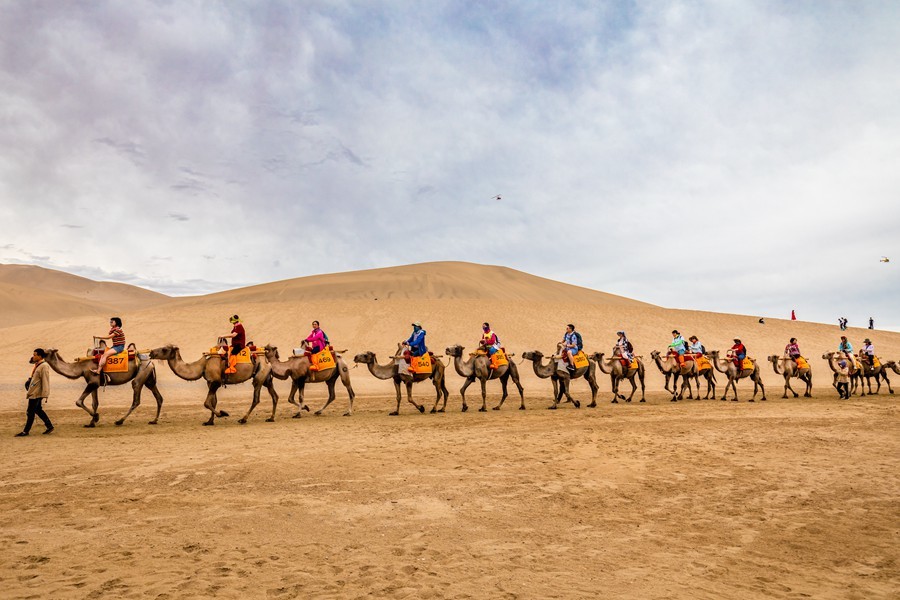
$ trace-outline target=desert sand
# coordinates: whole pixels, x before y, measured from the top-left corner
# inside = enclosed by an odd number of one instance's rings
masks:
[[[102,284],[31,267],[0,266],[0,299],[7,350],[0,358],[0,523],[0,587],[3,598],[573,598],[896,598],[900,592],[900,515],[898,414],[895,397],[887,393],[839,402],[821,353],[837,347],[837,326],[752,317],[669,309],[535,277],[509,269],[458,263],[433,263],[286,281],[194,298],[170,298],[126,286]],[[528,411],[509,401],[500,411],[459,413],[461,380],[450,367],[448,412],[421,415],[404,401],[399,418],[386,416],[394,408],[393,387],[358,368],[350,371],[357,398],[353,417],[341,417],[348,402],[344,389],[322,417],[291,418],[287,382],[275,383],[281,399],[274,424],[263,421],[272,407],[266,396],[247,425],[238,425],[234,416],[203,428],[205,385],[178,380],[163,363],[156,364],[165,401],[159,426],[146,425],[155,410],[151,395],[121,428],[112,424],[131,404],[128,386],[101,391],[99,427],[84,429],[89,417],[73,404],[83,386],[54,375],[47,410],[57,429],[48,437],[38,422],[29,438],[13,439],[24,419],[23,381],[32,347],[56,347],[67,360],[84,353],[93,334],[105,334],[108,315],[122,315],[128,337],[142,348],[177,342],[189,361],[230,328],[226,317],[239,312],[253,341],[274,344],[289,351],[318,318],[338,348],[374,350],[384,362],[415,319],[423,321],[432,350],[477,343],[481,321],[489,320],[509,351],[552,350],[566,322],[576,322],[589,351],[610,351],[617,329],[625,328],[641,356],[665,347],[673,327],[723,352],[738,335],[761,361],[797,336],[814,369],[814,399],[781,399],[783,378],[761,363],[768,401],[747,403],[752,386],[739,384],[740,402],[696,401],[670,403],[655,365],[647,364],[647,403],[612,404],[609,379],[600,378],[599,408],[549,410],[551,385],[520,365]],[[900,334],[852,329],[847,332],[854,345],[870,334],[884,360],[900,360]],[[246,384],[221,391],[219,404],[234,415],[247,409],[251,390]],[[432,405],[434,389],[427,383],[415,387],[416,400]],[[324,402],[324,386],[312,386],[306,397],[314,409]],[[500,384],[490,383],[488,406],[497,405]],[[579,380],[574,396],[589,401],[588,386]],[[480,396],[475,385],[466,394],[471,407]]]

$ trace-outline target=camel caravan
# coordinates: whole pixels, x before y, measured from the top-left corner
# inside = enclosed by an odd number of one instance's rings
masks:
[[[176,376],[187,381],[205,380],[207,390],[204,405],[210,416],[203,424],[209,426],[230,414],[218,408],[217,392],[226,386],[250,383],[253,391],[250,406],[238,422],[247,424],[265,387],[273,406],[265,421],[274,422],[279,396],[274,387],[275,380],[291,380],[288,402],[295,406],[294,419],[311,410],[303,399],[307,385],[324,384],[329,395],[324,405],[313,413],[320,416],[335,399],[338,381],[349,396],[345,416],[352,416],[355,395],[344,350],[336,350],[315,320],[310,335],[283,360],[276,345],[257,346],[248,339],[238,314],[230,317],[231,331],[218,337],[217,343],[193,362],[186,362],[175,344],[140,350],[132,343],[126,346],[121,319],[113,316],[107,336],[96,336],[86,355],[67,363],[55,348],[46,351],[46,362],[52,370],[69,379],[84,379],[86,386],[75,404],[91,416],[85,427],[95,427],[100,418],[98,389],[132,383],[132,405],[114,424],[121,426],[140,404],[142,391],[149,388],[156,401],[156,413],[150,424],[158,423],[163,402],[154,361],[164,361]],[[609,375],[613,404],[632,401],[640,385],[640,403],[645,402],[645,364],[622,330],[610,354],[585,352],[582,336],[571,323],[553,352],[524,351],[518,364],[486,322],[477,348],[467,353],[462,345],[450,345],[441,356],[427,349],[425,329],[416,321],[408,338],[398,343],[396,351],[381,365],[374,351],[358,352],[353,358],[354,368],[363,364],[376,379],[393,381],[397,405],[390,415],[400,415],[404,387],[407,402],[422,414],[426,407],[414,399],[414,384],[429,381],[436,395],[430,413],[445,413],[448,401],[447,368],[452,360],[453,369],[464,381],[459,391],[463,412],[467,411],[466,389],[478,380],[482,403],[478,412],[487,412],[487,393],[492,381],[499,381],[502,395],[494,410],[500,410],[508,397],[510,380],[515,387],[520,400],[518,410],[525,410],[525,396],[517,365],[530,360],[535,375],[552,383],[552,411],[565,402],[579,409],[582,403],[572,395],[572,383],[583,378],[591,390],[590,408],[597,407],[598,373]],[[674,329],[671,342],[663,352],[652,350],[650,358],[665,379],[665,388],[673,402],[701,397],[701,380],[707,385],[703,399],[715,398],[719,376],[725,379],[721,400],[738,401],[738,383],[745,379],[753,383],[752,403],[761,392],[760,400],[767,400],[760,366],[738,337],[722,357],[718,350],[707,350],[695,335],[686,340]],[[857,354],[844,335],[837,350],[822,355],[833,375],[832,384],[841,399],[880,393],[882,381],[893,395],[887,371],[900,372],[897,361],[881,361],[868,337]],[[791,383],[804,384],[803,397],[812,397],[812,368],[808,359],[801,355],[797,340],[792,337],[782,354],[767,356],[775,373],[784,377],[784,398],[800,396]],[[627,397],[620,387],[626,380],[632,387]],[[90,395],[91,406],[84,404]]]

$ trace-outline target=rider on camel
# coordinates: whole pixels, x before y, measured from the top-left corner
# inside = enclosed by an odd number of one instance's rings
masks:
[[[633,360],[633,346],[627,338],[625,331],[617,331],[618,338],[613,351],[614,355],[618,354],[622,359],[623,363],[626,368],[630,365]]]
[[[684,339],[678,330],[672,330],[673,341],[668,345],[668,354],[676,356],[679,366],[684,366],[685,356],[687,345]]]
[[[487,352],[488,356],[493,356],[501,347],[498,336],[491,330],[489,323],[485,322],[482,327],[482,337],[479,343],[479,348]]]
[[[308,337],[304,341],[307,347],[306,354],[311,355],[317,354],[323,350],[328,346],[328,338],[321,329],[318,321],[312,321],[312,330]]]
[[[97,337],[98,340],[111,340],[111,346],[106,349],[99,358],[99,362],[97,368],[92,370],[91,372],[98,375],[102,372],[108,358],[109,357],[124,351],[125,347],[125,336],[122,327],[122,321],[120,317],[110,317],[110,329],[107,336]]]
[[[226,374],[233,374],[237,372],[236,366],[237,360],[237,355],[244,349],[246,342],[246,333],[238,315],[234,314],[229,320],[233,327],[232,331],[228,334],[221,336],[222,338],[231,340],[231,349],[228,358],[228,366],[225,371]]]
[[[746,348],[738,338],[734,338],[734,344],[730,350],[733,356],[733,361],[739,374],[743,369],[743,361],[747,354]]]
[[[795,365],[797,365],[797,360],[801,355],[797,339],[792,337],[789,342],[789,344],[785,347],[784,356],[789,358],[794,361]]]
[[[406,348],[402,354],[408,365],[413,357],[418,357],[422,356],[428,352],[425,342],[426,331],[422,327],[421,322],[417,321],[412,323],[413,331],[407,340],[401,343]]]

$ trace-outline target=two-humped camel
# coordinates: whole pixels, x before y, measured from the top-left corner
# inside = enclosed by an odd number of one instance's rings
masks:
[[[157,387],[157,378],[154,365],[150,360],[141,361],[137,354],[129,357],[127,372],[104,372],[103,376],[94,373],[95,364],[92,358],[84,358],[74,363],[68,363],[60,357],[57,349],[48,349],[46,360],[51,369],[66,378],[75,380],[81,378],[85,380],[86,386],[80,397],[76,400],[76,404],[91,416],[91,421],[84,427],[94,427],[99,420],[99,401],[97,391],[102,384],[116,386],[131,382],[133,390],[133,402],[127,413],[114,423],[121,426],[128,416],[139,406],[141,394],[144,387],[150,389],[157,402],[156,416],[148,423],[153,425],[157,424],[163,402],[163,398]],[[84,400],[90,394],[92,398],[92,410],[85,406]],[[134,348],[132,343],[128,348]],[[106,381],[101,380],[105,375]]]
[[[468,408],[465,397],[465,390],[477,379],[480,383],[483,403],[480,412],[486,412],[486,381],[500,379],[502,390],[502,396],[498,405],[492,408],[499,411],[508,396],[508,382],[511,378],[518,389],[520,396],[520,405],[519,410],[525,410],[524,397],[524,391],[520,381],[517,366],[511,362],[496,369],[490,369],[490,358],[486,355],[472,355],[467,361],[462,359],[464,348],[458,344],[445,349],[447,355],[453,357],[455,371],[466,380],[460,391],[462,398],[462,412],[466,412]]]
[[[862,359],[862,353],[860,350],[859,362],[862,367],[860,372],[861,380],[860,388],[863,389],[863,384],[867,385],[869,395],[879,394],[881,386],[881,379],[884,379],[890,394],[894,394],[883,363],[878,358],[879,365],[874,367],[870,366],[866,361]],[[875,393],[872,392],[871,379],[873,376],[877,385]]]
[[[639,380],[642,394],[639,402],[645,402],[645,366],[639,357],[635,357],[636,369],[630,366],[626,369],[622,362],[621,357],[616,355],[609,358],[604,358],[605,353],[593,353],[589,358],[596,363],[601,372],[610,376],[613,395],[612,403],[618,403],[619,398],[631,403],[637,388],[635,377]],[[626,398],[623,394],[619,394],[619,384],[626,379],[632,384],[632,393]]]
[[[541,379],[551,378],[553,386],[553,404],[547,408],[556,410],[563,395],[565,395],[568,401],[573,403],[576,408],[580,408],[580,402],[572,397],[569,390],[571,381],[583,376],[591,388],[592,396],[592,402],[587,406],[591,408],[596,407],[596,396],[599,388],[596,382],[595,371],[595,366],[589,363],[588,367],[582,367],[572,372],[564,367],[558,368],[559,357],[551,356],[547,364],[542,363],[544,355],[539,351],[525,351],[522,355],[524,360],[530,360],[533,364],[534,373]]]
[[[292,379],[292,386],[288,399],[289,403],[296,405],[298,409],[292,418],[300,418],[302,410],[309,410],[304,401],[304,391],[306,383],[326,383],[328,391],[328,398],[324,406],[313,414],[319,415],[336,399],[335,390],[336,384],[339,379],[347,390],[349,397],[348,411],[343,416],[351,416],[355,394],[351,385],[347,365],[338,353],[334,353],[336,366],[331,368],[317,371],[310,370],[311,360],[305,355],[293,355],[284,361],[280,361],[277,347],[268,344],[265,348],[265,356],[271,368],[272,375],[278,379]],[[294,400],[295,394],[299,394],[299,401]]]
[[[697,397],[699,400],[699,380],[696,363],[692,360],[686,360],[680,364],[675,356],[668,353],[663,361],[660,351],[655,350],[651,352],[651,357],[660,371],[666,378],[666,385],[665,389],[669,391],[668,386],[668,382],[670,375],[673,379],[672,394],[671,403],[684,398],[685,389],[687,389],[689,396],[689,400],[693,398],[691,383],[692,379],[696,381],[697,393]],[[679,393],[677,383],[680,376],[682,379],[682,385]],[[708,388],[707,394],[709,394],[709,383]]]
[[[372,375],[381,380],[392,380],[395,386],[397,406],[389,415],[398,416],[401,402],[401,384],[405,385],[406,389],[407,400],[422,414],[425,410],[424,405],[417,404],[412,398],[412,388],[414,383],[431,380],[436,392],[436,401],[430,413],[445,412],[447,402],[449,395],[446,385],[445,376],[445,365],[437,358],[433,359],[432,369],[431,373],[410,373],[409,370],[401,372],[397,361],[404,359],[398,356],[400,351],[398,347],[398,355],[393,357],[388,365],[380,365],[374,352],[368,351],[358,354],[354,358],[354,362],[358,364],[365,364]],[[443,395],[443,403],[440,409],[436,408]]]
[[[226,355],[218,353],[206,353],[198,360],[187,364],[181,357],[179,348],[173,344],[153,349],[149,352],[151,359],[165,360],[175,375],[187,381],[194,381],[202,378],[207,382],[208,392],[203,406],[210,411],[210,418],[202,424],[208,426],[214,425],[216,417],[226,417],[230,414],[217,408],[217,391],[222,386],[239,384],[251,380],[253,387],[253,396],[252,403],[248,411],[238,422],[242,424],[246,423],[252,412],[258,404],[262,387],[267,389],[272,399],[272,414],[266,421],[270,422],[274,420],[278,397],[273,385],[270,366],[267,361],[259,360],[249,363],[239,363],[235,365],[236,372],[231,374],[224,373],[228,363]]]
[[[798,398],[798,393],[794,391],[790,384],[790,380],[795,377],[806,383],[806,389],[804,393],[804,397],[811,397],[812,383],[812,376],[811,367],[800,369],[794,360],[786,357],[775,355],[771,355],[767,358],[773,365],[774,372],[783,376],[785,381],[783,398],[788,398],[788,390],[790,390],[794,398]]]
[[[720,372],[726,374],[728,380],[723,394],[722,401],[726,400],[727,395],[727,391],[730,386],[734,393],[734,397],[731,401],[738,401],[738,397],[736,389],[736,381],[745,378],[750,378],[754,383],[754,392],[749,402],[754,402],[757,393],[761,388],[762,392],[761,401],[766,401],[765,389],[761,379],[759,366],[754,359],[750,359],[753,366],[751,369],[742,369],[739,371],[731,358],[719,359],[719,350],[714,350],[709,353],[711,361],[715,369]]]

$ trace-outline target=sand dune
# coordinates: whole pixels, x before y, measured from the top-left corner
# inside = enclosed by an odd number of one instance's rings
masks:
[[[0,584],[10,598],[366,598],[896,598],[900,587],[896,558],[898,445],[896,400],[888,394],[838,402],[820,353],[836,347],[840,331],[834,326],[694,311],[666,309],[497,267],[452,262],[293,279],[201,297],[168,299],[127,289],[117,305],[113,291],[35,271],[41,277],[0,281],[6,351],[0,355],[0,455],[7,458],[0,488]],[[385,415],[395,407],[392,385],[359,368],[350,371],[357,398],[353,417],[343,418],[349,400],[339,385],[337,402],[319,418],[291,419],[287,382],[277,382],[276,422],[265,423],[273,405],[266,395],[246,426],[235,422],[249,406],[252,389],[243,384],[219,391],[220,406],[235,415],[205,429],[204,383],[179,381],[163,363],[155,364],[164,401],[159,426],[145,424],[157,409],[150,394],[123,427],[111,425],[132,403],[128,385],[101,390],[99,427],[84,430],[88,416],[72,405],[84,384],[54,375],[48,411],[58,427],[54,435],[14,439],[25,412],[21,383],[31,370],[27,361],[33,346],[56,347],[69,360],[89,347],[92,334],[105,334],[110,311],[123,315],[128,339],[144,348],[176,342],[191,361],[229,328],[228,315],[240,313],[253,340],[290,350],[319,319],[338,348],[376,351],[384,359],[409,332],[411,320],[423,320],[431,348],[441,354],[448,344],[476,345],[482,320],[490,321],[509,351],[552,350],[566,322],[576,322],[589,350],[609,351],[617,329],[625,328],[642,356],[667,345],[672,327],[699,335],[709,349],[728,347],[739,335],[758,359],[780,351],[793,335],[814,364],[815,399],[781,400],[782,379],[763,363],[768,403],[711,401],[671,404],[658,371],[648,364],[646,403],[612,405],[609,380],[600,378],[599,408],[549,410],[551,385],[521,364],[527,411],[513,398],[499,411],[460,413],[460,377],[450,369],[448,413],[421,415],[404,401],[399,418]],[[853,343],[871,335],[884,359],[900,359],[900,334],[851,329]],[[306,395],[314,409],[325,403],[324,385],[312,385]],[[434,398],[430,385],[419,384],[415,398],[430,408]],[[588,402],[587,384],[577,381],[572,393]],[[499,383],[491,382],[488,405],[499,403]],[[105,290],[113,304],[93,302],[96,289]],[[473,409],[481,404],[477,385],[467,395]],[[746,401],[751,388],[745,383],[738,389]]]

